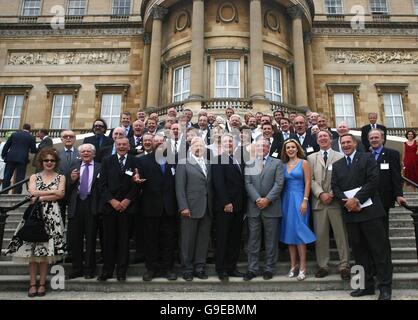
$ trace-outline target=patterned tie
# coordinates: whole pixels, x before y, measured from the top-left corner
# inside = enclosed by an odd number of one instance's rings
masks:
[[[81,200],[85,200],[87,198],[89,190],[88,191],[89,183],[89,166],[92,164],[88,163],[85,163],[84,166],[84,170],[80,180],[79,196]]]
[[[71,160],[72,151],[70,150],[66,150],[66,158],[67,164],[70,164]]]
[[[123,171],[124,167],[124,164],[125,156],[121,156],[119,159],[120,170]]]
[[[378,151],[373,151],[373,155],[376,161],[378,159],[379,155]]]
[[[324,158],[324,163],[326,164],[328,159],[328,155],[327,151],[324,151],[323,160]]]
[[[139,146],[141,141],[141,137],[136,137],[136,146]]]

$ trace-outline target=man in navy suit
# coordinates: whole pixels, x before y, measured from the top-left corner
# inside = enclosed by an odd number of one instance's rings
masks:
[[[105,134],[107,130],[107,125],[106,123],[103,119],[99,118],[94,121],[92,129],[94,136],[86,137],[83,142],[83,144],[88,143],[95,145],[96,153],[95,161],[97,162],[101,162],[100,153],[101,155],[101,149],[106,146],[114,144],[112,138],[105,136]]]
[[[378,124],[377,125],[377,120],[378,116],[377,113],[370,113],[369,112],[368,117],[370,123],[362,127],[361,132],[362,130],[361,139],[362,143],[366,149],[366,153],[370,151],[370,144],[368,138],[368,134],[370,130],[375,129],[379,129],[383,131],[384,133],[384,139],[385,143],[386,141],[387,130],[385,126]]]
[[[3,185],[3,189],[4,189],[10,186],[12,176],[16,169],[16,182],[22,181],[25,177],[26,173],[26,166],[29,161],[28,152],[35,153],[37,150],[35,137],[29,132],[30,128],[30,124],[24,124],[23,129],[12,134],[5,144],[1,155],[6,164],[5,169]],[[22,187],[21,185],[15,188],[15,192],[18,194],[22,194]]]
[[[294,125],[296,133],[296,139],[302,147],[305,153],[306,157],[315,152],[319,152],[319,147],[316,141],[316,138],[310,134],[307,130],[308,123],[306,117],[302,115],[299,115],[295,117],[294,121]]]

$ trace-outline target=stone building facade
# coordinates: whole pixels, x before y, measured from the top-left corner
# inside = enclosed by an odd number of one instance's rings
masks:
[[[120,112],[127,110],[135,113],[138,108],[150,111],[157,108],[162,115],[169,105],[196,110],[206,108],[222,114],[225,107],[232,106],[242,113],[250,110],[268,112],[278,109],[303,111],[308,109],[328,114],[332,124],[344,119],[354,128],[367,122],[367,112],[378,112],[380,119],[390,127],[417,127],[418,69],[418,19],[418,1],[410,0],[20,0],[14,1],[0,0],[0,125],[3,130],[15,129],[27,122],[36,128],[89,128],[94,118],[102,116],[113,126],[118,125]]]

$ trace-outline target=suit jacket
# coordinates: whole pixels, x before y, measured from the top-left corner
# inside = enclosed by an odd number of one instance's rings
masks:
[[[107,145],[101,148],[99,154],[99,159],[103,160],[102,161],[106,158],[112,155],[112,151],[113,151],[114,144],[110,144],[112,145]]]
[[[233,161],[229,155],[230,154],[223,153],[217,157],[217,163],[212,165],[213,188],[214,194],[213,207],[216,212],[224,212],[225,205],[232,203],[234,212],[243,212],[245,208],[245,195],[244,170],[243,162],[240,164]],[[240,155],[234,155],[234,159],[239,163]],[[237,151],[240,153],[241,149]]]
[[[38,152],[42,149],[48,147],[53,147],[53,141],[50,137],[46,136],[39,144],[37,148],[37,152]]]
[[[338,200],[334,198],[334,200],[328,205],[323,204],[319,198],[320,194],[324,192],[332,194],[331,182],[333,166],[333,163],[344,157],[342,154],[331,149],[328,154],[327,164],[325,164],[323,157],[320,151],[312,154],[308,156],[308,161],[310,165],[311,169],[311,175],[312,179],[311,184],[311,188],[313,196],[312,199],[312,210],[321,210],[325,208],[331,208],[329,207],[339,208],[340,204]]]
[[[283,142],[284,142],[282,134],[276,133],[273,136],[273,141],[270,147],[270,150],[269,155],[275,158],[276,158],[280,159],[282,150]],[[272,155],[276,153],[277,153],[277,157]]]
[[[100,176],[101,166],[99,162],[94,162],[94,168],[92,184],[90,192],[90,212],[94,215],[98,215],[100,211],[100,200],[101,196],[100,183]],[[80,179],[72,183],[70,177],[65,181],[67,181],[66,192],[68,200],[68,217],[70,218],[74,217],[77,209],[77,201],[79,192]],[[82,161],[78,160],[70,167],[70,172],[76,169],[79,171],[82,163]]]
[[[395,206],[396,197],[403,196],[402,183],[401,172],[400,159],[400,155],[398,151],[384,147],[377,160],[380,175],[379,178],[379,187],[378,189],[381,201],[382,201],[384,208],[390,208]],[[381,163],[389,164],[389,169],[382,169]]]
[[[58,172],[66,176],[67,181],[69,180],[69,176],[72,170],[71,169],[79,160],[78,161],[79,154],[77,148],[74,148],[74,150],[71,154],[71,160],[70,158],[68,162],[67,159],[67,155],[66,150],[67,149],[63,148],[58,151],[58,155],[60,159],[59,167],[58,168]]]
[[[102,159],[100,154],[101,148],[102,148],[108,145],[112,145],[113,143],[113,139],[108,137],[108,136],[103,135],[103,137],[102,144],[99,146],[98,138],[94,135],[89,137],[84,138],[83,143],[89,143],[95,146],[96,152],[95,161],[97,162],[101,162]]]
[[[305,153],[306,158],[307,157],[311,154],[320,150],[319,145],[317,144],[315,136],[311,135],[310,133],[306,132],[305,138],[301,146]],[[300,144],[300,141],[297,134],[291,137],[294,139]],[[311,147],[313,150],[308,151]]]
[[[361,129],[362,134],[361,135],[361,140],[363,145],[364,145],[366,152],[369,152],[370,145],[368,139],[368,134],[371,129],[371,124],[370,124],[363,126]],[[381,129],[384,133],[384,138],[386,143],[386,140],[387,130],[385,126],[378,124],[377,125],[377,129]]]
[[[133,203],[136,199],[138,194],[138,187],[132,180],[132,175],[128,175],[125,171],[135,172],[136,166],[135,158],[130,155],[126,155],[126,160],[124,170],[120,170],[119,162],[117,154],[105,158],[101,164],[100,181],[102,196],[101,207],[104,214],[109,212],[111,208],[109,201],[113,199],[120,201],[127,199],[132,200],[128,210],[133,207]]]
[[[144,217],[160,217],[164,215],[173,216],[177,214],[178,212],[175,187],[175,165],[169,164],[165,164],[165,173],[163,174],[159,165],[155,159],[154,152],[136,159],[138,170],[142,179],[147,179],[144,183],[140,185],[141,193],[139,200],[139,204],[141,215]]]
[[[1,155],[5,162],[14,162],[27,164],[30,161],[28,156],[29,152],[33,153],[37,152],[35,136],[34,138],[29,132],[21,130],[13,133],[9,138],[5,144],[2,151]]]
[[[282,215],[281,208],[281,193],[284,183],[284,166],[282,161],[269,156],[260,174],[257,169],[257,166],[253,166],[254,164],[246,166],[245,171],[245,186],[247,194],[247,217],[257,217],[260,215],[267,217],[279,217]],[[268,198],[271,202],[269,206],[263,210],[259,209],[256,204],[256,199],[264,197]]]
[[[129,128],[128,135],[126,136],[128,139],[132,137],[134,134],[133,126],[131,125]],[[108,136],[109,138],[113,139],[112,136],[113,136],[113,132],[114,128],[112,128]],[[124,128],[123,126],[120,127]]]
[[[186,209],[189,209],[191,213],[191,218],[201,218],[207,213],[212,217],[212,202],[213,198],[211,165],[206,164],[207,172],[207,178],[198,164],[191,155],[187,160],[187,164],[178,164],[176,170],[176,194],[179,211]]]
[[[346,158],[344,157],[333,164],[332,179],[331,183],[333,192],[335,197],[340,200],[342,205],[344,204],[342,200],[346,198],[343,192],[356,188],[361,187],[361,190],[354,196],[359,200],[361,204],[365,202],[370,198],[374,204],[364,208],[359,212],[348,212],[344,206],[343,215],[345,222],[362,222],[382,217],[385,215],[384,209],[378,193],[379,177],[379,169],[377,163],[370,153],[366,153],[356,152],[350,168],[347,165]]]
[[[143,144],[142,136],[140,137],[140,141],[139,145],[136,145],[136,138],[137,137],[133,136],[129,138],[130,149],[128,153],[134,156],[136,156],[144,152],[140,152],[138,151],[143,151]],[[135,149],[139,146],[142,146],[142,148],[138,149]]]
[[[332,140],[331,147],[334,151],[340,152],[339,145],[339,137],[336,139]],[[359,152],[364,152],[366,151],[365,148],[359,139],[356,138],[357,144],[357,149],[355,149]]]

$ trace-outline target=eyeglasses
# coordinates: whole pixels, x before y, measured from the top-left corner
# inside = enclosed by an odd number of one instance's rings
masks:
[[[74,136],[67,135],[62,137],[64,139],[72,139],[76,137]]]
[[[43,159],[43,161],[42,159],[43,163],[54,163],[57,161],[54,159]]]

